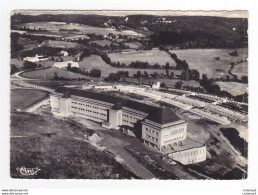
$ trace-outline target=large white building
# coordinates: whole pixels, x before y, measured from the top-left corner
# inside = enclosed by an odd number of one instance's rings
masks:
[[[187,125],[185,121],[180,119],[173,111],[167,108],[162,108],[122,98],[107,95],[90,91],[76,89],[72,88],[60,87],[54,93],[50,95],[51,107],[51,112],[55,115],[67,117],[70,116],[80,117],[93,120],[94,121],[101,122],[103,127],[111,129],[117,129],[124,128],[132,130],[137,134],[140,135],[143,142],[149,146],[158,150],[172,159],[185,164],[189,164],[203,161],[206,159],[206,146],[192,140],[191,144],[186,144],[190,141],[186,139]],[[204,151],[204,153],[200,153],[199,150]]]
[[[35,54],[37,55],[33,57],[27,57],[23,58],[23,60],[33,62],[47,61],[49,58],[47,57],[42,56],[44,55],[39,55]]]

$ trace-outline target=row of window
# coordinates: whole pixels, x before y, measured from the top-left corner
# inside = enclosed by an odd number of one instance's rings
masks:
[[[75,102],[73,101],[70,103],[74,104],[78,105],[76,104],[83,106],[95,109],[104,110],[105,112],[105,109],[94,106],[93,106],[86,104]]]
[[[189,157],[192,156],[190,157],[197,155],[198,155],[198,150],[194,150],[196,151],[188,152],[187,152],[180,154],[175,155],[175,158],[180,158],[181,156],[181,158],[185,157]],[[206,152],[204,150],[200,150],[200,154]]]
[[[136,120],[141,120],[137,118],[130,115],[125,114],[121,114],[125,117],[130,118]]]
[[[152,140],[153,141],[158,142],[158,139],[151,136],[147,134],[146,133],[145,137]]]
[[[76,107],[75,106],[71,106],[71,108],[76,109],[83,111],[89,112],[94,114],[98,114],[104,116],[108,116],[106,114],[100,113],[98,112],[85,109]]]
[[[158,136],[158,132],[156,132],[147,128],[144,130],[149,133],[154,134],[157,136]]]
[[[126,123],[129,123],[134,124],[132,122],[128,121],[123,119],[122,121]]]

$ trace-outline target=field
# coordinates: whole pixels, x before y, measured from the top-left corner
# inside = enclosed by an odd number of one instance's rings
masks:
[[[137,49],[142,46],[142,44],[138,42],[130,42],[126,43],[122,43],[127,46],[131,49]]]
[[[44,91],[31,89],[12,89],[11,92],[10,96],[11,104],[11,110],[22,109],[24,109],[34,103],[48,96],[48,93]]]
[[[98,45],[103,47],[106,46],[110,46],[110,45],[112,42],[108,40],[96,40],[94,41],[90,41],[90,43],[94,43]]]
[[[170,65],[171,66],[176,66],[175,62],[174,61],[165,51],[162,51],[155,49],[151,50],[135,51],[132,52],[124,53],[112,53],[108,54],[112,62],[117,62],[124,63],[127,65],[131,63],[136,61],[147,62],[152,65],[153,65],[156,63],[161,64],[159,65],[164,65],[168,62]]]
[[[40,170],[37,175],[25,177],[27,178],[58,179],[113,179],[138,178],[113,159],[111,155],[102,151],[97,150],[82,138],[82,134],[85,133],[91,134],[92,132],[78,125],[67,121],[56,119],[50,116],[44,116],[25,113],[12,113],[11,118],[11,152],[10,161],[11,177],[16,178],[25,178],[16,169],[23,166],[33,168],[38,167]]]
[[[232,62],[236,63],[242,60],[244,61],[247,59],[248,55],[248,50],[245,48],[240,48],[242,49],[237,49],[238,55],[239,56],[231,56],[228,54],[236,50],[230,49],[199,49],[177,50],[170,50],[170,53],[175,53],[179,59],[184,60],[189,64],[189,68],[192,69],[196,69],[199,71],[201,75],[203,74],[207,74],[208,78],[216,78],[223,77],[227,75],[228,75],[228,71],[231,67],[230,63]],[[234,72],[240,71],[240,74],[243,70],[241,69],[236,69]],[[217,61],[216,59],[217,57],[221,58]]]
[[[49,80],[54,79],[54,73],[56,72],[58,73],[58,77],[71,78],[69,79],[85,78],[89,78],[83,75],[71,72],[61,69],[53,67],[50,68],[44,69],[43,69],[32,71],[21,73],[21,76],[24,77],[28,78],[37,79]]]
[[[35,48],[37,48],[39,44],[38,43],[37,41],[28,39],[26,38],[19,38],[17,42],[18,44],[23,46],[24,47],[23,51],[28,50]]]
[[[227,91],[233,95],[236,96],[236,95],[240,95],[246,92],[248,92],[248,84],[233,82],[216,82],[216,85],[217,83],[220,87],[222,91],[223,90]]]
[[[84,46],[77,43],[72,42],[60,41],[48,40],[46,41],[45,41],[39,46],[44,47],[44,46],[47,47],[62,48],[73,48],[82,47]]]
[[[234,66],[233,70],[231,72],[239,78],[237,79],[241,79],[242,76],[248,76],[248,64],[247,62],[243,62],[243,63],[238,64]]]
[[[115,73],[118,71],[128,71],[130,77],[134,77],[132,76],[138,72],[136,71],[141,71],[142,73],[146,70],[149,74],[153,74],[155,72],[166,74],[166,71],[163,69],[143,69],[125,68],[115,68],[104,62],[100,56],[94,55],[90,55],[92,56],[86,57],[82,60],[84,61],[79,62],[80,68],[84,69],[88,71],[89,71],[93,68],[99,68],[101,71],[101,75],[102,77],[106,77],[111,73]],[[181,74],[181,71],[175,71],[173,72]]]
[[[17,26],[22,28],[25,26],[26,28],[35,29],[47,30],[51,32],[59,33],[59,29],[76,30],[80,30],[78,31],[73,31],[74,35],[84,33],[88,33],[92,34],[94,33],[96,34],[107,35],[110,33],[112,33],[116,35],[121,34],[121,35],[136,36],[142,37],[145,36],[134,31],[128,30],[117,31],[113,29],[109,28],[105,28],[95,27],[87,25],[72,24],[68,24],[60,22],[35,22],[33,23],[26,23],[18,25]]]

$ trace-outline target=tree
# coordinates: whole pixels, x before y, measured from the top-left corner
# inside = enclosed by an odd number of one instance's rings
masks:
[[[174,72],[171,72],[171,76],[170,74],[172,80],[174,77]]]
[[[181,81],[178,81],[175,85],[176,90],[177,89],[181,89],[183,84]]]
[[[165,66],[166,71],[166,75],[169,76],[169,70],[170,66],[168,62],[167,62]]]
[[[11,64],[11,70],[10,74],[13,74],[18,71],[18,68],[13,64]]]
[[[129,72],[127,71],[125,71],[125,77],[128,78],[129,76]]]
[[[188,68],[185,72],[185,80],[188,81],[190,80],[190,70]]]
[[[68,63],[67,66],[67,70],[70,71],[71,71],[72,67],[71,68],[71,63]]]
[[[37,66],[37,64],[33,62],[27,61],[26,60],[23,64],[24,69],[35,69]]]
[[[194,69],[192,71],[191,69],[190,76],[191,81],[192,80],[199,81],[200,77],[200,74],[198,70]]]
[[[208,79],[207,75],[206,74],[202,74],[202,81],[207,81]]]
[[[153,69],[160,69],[162,67],[157,63],[153,65]]]
[[[183,71],[181,73],[180,79],[182,80],[186,80],[186,73],[187,72]]]
[[[141,78],[142,76],[141,72],[139,71],[137,71],[136,78]]]
[[[242,76],[241,79],[242,82],[244,83],[248,83],[248,77],[246,76]]]
[[[166,84],[165,83],[164,81],[163,83],[161,83],[160,87],[163,88],[167,88]]]
[[[144,77],[147,79],[149,79],[149,75],[147,71],[144,71]]]
[[[89,72],[89,76],[96,77],[101,77],[101,70],[97,69],[91,69],[90,74]]]
[[[54,72],[54,79],[58,79],[59,77],[58,76],[58,72]]]

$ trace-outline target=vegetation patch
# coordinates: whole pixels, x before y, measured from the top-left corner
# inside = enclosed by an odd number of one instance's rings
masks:
[[[87,130],[71,123],[53,118],[49,116],[45,116],[23,113],[12,113],[11,118],[11,156],[10,160],[11,168],[11,177],[16,178],[20,178],[22,177],[16,168],[24,166],[27,168],[33,168],[38,167],[40,170],[37,175],[32,176],[27,178],[56,179],[121,179],[138,178],[133,174],[127,170],[120,164],[114,160],[111,155],[96,149],[82,139],[82,133],[87,133]],[[19,135],[25,137],[14,137]]]
[[[170,57],[171,56],[164,51],[163,51],[155,49],[152,50],[146,50],[129,52],[121,53],[112,53],[108,54],[108,55],[111,60],[111,62],[120,62],[120,64],[124,63],[124,64],[128,65],[132,62],[134,62],[140,59],[141,62],[147,62],[152,65],[157,64],[155,63],[165,66],[166,63],[169,63],[171,67],[176,65],[174,60]]]
[[[247,157],[248,153],[248,144],[244,139],[239,136],[239,132],[236,129],[232,128],[220,128],[220,130],[223,134],[230,142],[234,147],[236,149],[241,152],[241,154],[245,157]]]

